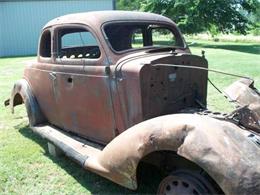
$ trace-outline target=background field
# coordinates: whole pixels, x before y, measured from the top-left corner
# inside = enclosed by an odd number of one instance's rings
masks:
[[[125,189],[83,169],[75,163],[65,157],[55,158],[49,155],[47,151],[47,143],[35,134],[29,129],[25,110],[22,106],[17,107],[15,116],[11,114],[9,109],[3,106],[4,100],[8,98],[14,82],[22,77],[23,68],[26,61],[34,59],[34,57],[21,57],[19,58],[0,58],[0,194],[71,194],[75,193],[79,194],[88,193],[101,194],[130,193],[148,193],[152,189],[147,185],[152,181],[154,176],[148,175],[142,180],[140,189],[136,192]],[[260,44],[249,43],[219,42],[215,42],[195,40],[188,40],[189,43],[193,43],[191,49],[193,53],[200,55],[202,49],[206,51],[206,56],[209,62],[209,68],[247,76],[254,78],[256,86],[260,89]],[[213,87],[209,85],[208,90],[208,105],[211,110],[228,111],[232,109],[230,105]],[[210,79],[221,89],[236,80],[236,78],[231,77],[214,73],[209,73]]]

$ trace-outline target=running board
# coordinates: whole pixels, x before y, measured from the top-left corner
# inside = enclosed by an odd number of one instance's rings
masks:
[[[85,140],[76,136],[73,136],[54,127],[47,125],[43,125],[39,126],[35,126],[31,127],[32,131],[38,134],[42,137],[48,140],[49,142],[57,147],[67,156],[78,163],[82,166],[84,166],[85,161],[91,156],[95,156],[102,151],[103,147],[102,146]]]

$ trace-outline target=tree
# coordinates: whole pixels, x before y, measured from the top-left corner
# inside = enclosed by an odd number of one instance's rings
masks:
[[[260,34],[260,2],[257,6],[256,11],[253,13],[249,15],[250,20],[251,20],[254,25],[252,31],[251,31],[254,35],[259,36]]]
[[[120,10],[128,10],[132,11],[136,10],[140,10],[141,6],[141,1],[137,0],[117,0],[116,5],[117,9]]]
[[[258,25],[259,27],[260,23],[260,4],[259,2],[256,6],[255,12],[248,14],[247,17],[249,17],[249,18],[252,22],[253,23]]]
[[[121,6],[123,1],[128,5],[127,10],[134,10],[131,8],[135,8],[144,11],[162,14],[174,20],[184,33],[198,33],[204,31],[214,31],[226,33],[233,32],[237,32],[245,35],[252,24],[246,15],[256,11],[256,9],[259,5],[259,0],[143,0],[135,1],[120,0]]]

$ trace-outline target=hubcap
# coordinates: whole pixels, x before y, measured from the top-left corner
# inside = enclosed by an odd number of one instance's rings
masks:
[[[159,186],[158,190],[158,194],[163,195],[184,195],[182,194],[189,195],[198,195],[202,194],[209,193],[208,191],[200,181],[195,177],[191,175],[188,175],[185,174],[181,175],[170,175],[163,179]]]

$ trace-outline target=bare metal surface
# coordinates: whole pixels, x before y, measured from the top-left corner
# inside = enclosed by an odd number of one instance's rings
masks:
[[[185,68],[192,69],[196,69],[209,72],[214,72],[220,74],[226,75],[239,78],[243,78],[248,80],[252,82],[254,81],[248,77],[240,75],[229,73],[217,70],[205,68],[206,67],[192,66],[179,65],[167,64],[157,64],[159,65],[168,66],[172,67],[170,66]]]
[[[12,91],[10,100],[8,102],[11,108],[13,114],[14,112],[14,107],[16,106],[24,103],[26,108],[29,120],[30,125],[33,126],[46,121],[46,119],[41,110],[37,101],[27,80],[23,79],[19,80],[15,83]]]
[[[82,165],[83,165],[86,159],[90,156],[95,156],[100,150],[95,147],[93,147],[89,142],[88,146],[86,143],[78,141],[67,134],[61,132],[56,128],[46,125],[41,125],[43,126],[38,126],[32,127],[33,131],[49,141],[57,147],[64,152],[64,154],[76,161],[78,163]]]
[[[54,19],[47,23],[43,28],[48,28],[46,27],[57,25],[69,23],[82,23],[88,25],[89,25],[93,28],[97,28],[103,24],[107,22],[109,22],[114,21],[112,22],[121,21],[136,21],[140,20],[147,21],[157,21],[164,22],[173,23],[170,19],[163,16],[157,14],[140,12],[126,11],[95,11],[93,12],[79,13],[62,16]]]
[[[166,150],[175,151],[180,155],[202,167],[219,185],[224,192],[228,194],[246,194],[255,192],[260,190],[260,167],[259,163],[260,157],[260,153],[259,148],[244,135],[244,131],[232,123],[220,121],[209,117],[190,114],[178,114],[174,115],[169,115],[156,118],[143,122],[129,129],[117,137],[104,148],[103,151],[93,158],[90,157],[85,163],[85,167],[113,181],[131,189],[137,189],[136,172],[137,166],[142,157],[154,151]],[[129,147],[121,147],[127,141]]]
[[[229,97],[233,103],[235,103],[238,107],[238,109],[231,114],[234,119],[238,121],[238,123],[245,127],[253,130],[259,133],[260,133],[260,95],[257,89],[254,88],[253,81],[251,80],[246,79],[242,79],[235,82],[226,89],[225,92]]]

